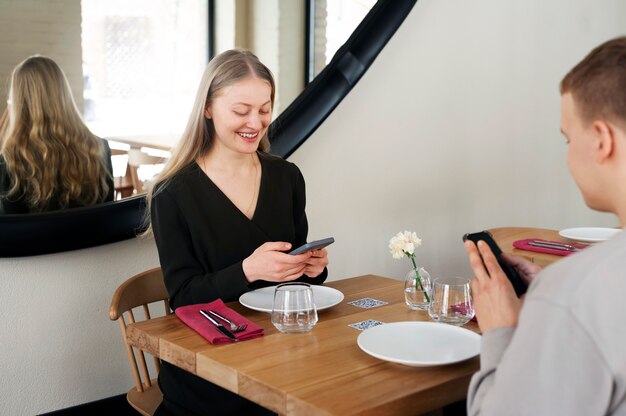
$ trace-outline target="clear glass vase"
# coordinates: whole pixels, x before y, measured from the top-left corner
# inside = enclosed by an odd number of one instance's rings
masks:
[[[415,310],[428,310],[432,291],[432,284],[430,274],[423,267],[417,266],[407,273],[404,286],[405,302],[410,309]]]

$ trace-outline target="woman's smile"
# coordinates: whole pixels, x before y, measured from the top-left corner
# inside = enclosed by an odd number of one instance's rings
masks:
[[[237,134],[247,142],[251,142],[249,143],[256,141],[256,140],[259,134],[258,130],[257,132],[237,132]]]

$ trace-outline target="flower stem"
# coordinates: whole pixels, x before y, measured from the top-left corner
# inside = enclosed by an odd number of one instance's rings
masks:
[[[419,273],[418,268],[415,261],[414,256],[409,256],[413,265],[415,271],[416,277],[416,289],[418,289],[418,284],[419,286],[419,290],[421,290],[422,291],[427,302],[430,302],[429,296],[422,286],[421,277]]]

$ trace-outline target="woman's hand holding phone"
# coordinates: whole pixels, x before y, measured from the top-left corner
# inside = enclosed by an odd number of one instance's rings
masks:
[[[328,264],[328,254],[326,249],[322,247],[322,249],[310,251],[311,257],[307,260],[305,269],[304,270],[304,274],[310,278],[314,278],[320,275]]]
[[[307,260],[307,264],[304,270],[304,274],[309,277],[314,278],[320,275],[328,264],[328,254],[325,247],[335,242],[333,237],[326,238],[306,243],[289,253],[292,255],[297,255],[301,253],[307,252],[311,253],[311,257]]]
[[[306,243],[294,250],[288,253],[294,255],[303,253],[309,251],[319,250],[331,244],[335,241],[333,237],[326,238],[310,242],[311,243]]]
[[[245,276],[249,282],[260,280],[276,282],[282,282],[294,280],[300,277],[304,274],[309,277],[314,278],[320,275],[328,264],[328,256],[327,251],[324,247],[333,243],[335,238],[331,237],[305,244],[290,252],[292,245],[287,242],[267,242],[256,249],[248,258],[244,259],[242,266]]]
[[[304,274],[309,264],[310,259],[313,255],[311,251],[295,255],[285,253],[285,251],[290,250],[292,246],[289,242],[267,242],[256,249],[250,256],[243,260],[242,265],[243,270],[246,277],[249,282],[253,282],[257,280],[263,280],[275,282],[281,282],[290,281],[298,278]]]

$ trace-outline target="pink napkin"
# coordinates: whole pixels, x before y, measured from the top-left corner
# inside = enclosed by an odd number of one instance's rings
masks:
[[[238,325],[247,323],[247,327],[244,331],[233,333],[239,341],[251,339],[263,336],[264,329],[245,318],[225,305],[221,299],[218,299],[213,302],[183,306],[176,309],[175,314],[186,324],[197,332],[212,344],[218,344],[231,342],[235,342],[221,332],[205,317],[198,311],[202,310],[212,310],[223,316]],[[218,322],[225,326],[225,328],[230,330],[230,325],[222,321],[218,318],[213,318]]]
[[[549,240],[545,240],[537,238],[529,239],[518,240],[512,243],[514,247],[523,250],[536,252],[563,256],[567,256],[576,252],[571,251],[561,250],[541,247],[533,246],[527,244],[532,241],[538,241],[553,242]],[[577,244],[573,243],[566,243],[580,249],[587,247],[586,245]]]
[[[460,304],[454,304],[449,307],[455,312],[460,312],[458,313],[466,314],[467,312],[467,305],[463,303],[458,303]],[[475,313],[471,320],[477,322],[477,319]]]

